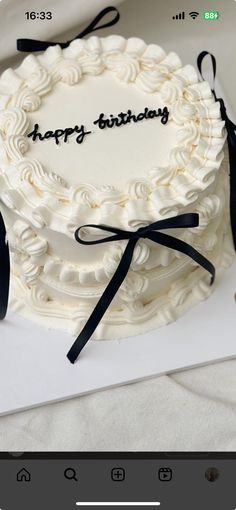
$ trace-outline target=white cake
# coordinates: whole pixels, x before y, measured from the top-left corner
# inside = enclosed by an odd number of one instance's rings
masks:
[[[167,232],[189,243],[214,264],[218,282],[222,273],[232,261],[233,253],[228,206],[228,164],[223,152],[226,136],[219,109],[207,82],[200,82],[193,66],[182,66],[179,56],[172,52],[166,55],[162,48],[154,44],[146,45],[141,39],[110,36],[103,38],[93,36],[86,40],[74,40],[65,51],[58,46],[51,47],[41,54],[28,55],[17,69],[7,69],[0,78],[0,205],[6,224],[11,256],[11,279],[10,306],[14,311],[47,327],[64,330],[73,334],[79,333],[114,273],[128,241],[82,247],[74,238],[75,230],[83,224],[103,224],[133,231],[154,221],[189,212],[199,213],[199,226]],[[210,295],[214,287],[209,285],[209,274],[189,257],[178,252],[143,239],[137,243],[129,272],[94,334],[94,339],[112,339],[135,335],[175,320],[191,306]],[[95,238],[104,237],[104,232],[97,232]]]

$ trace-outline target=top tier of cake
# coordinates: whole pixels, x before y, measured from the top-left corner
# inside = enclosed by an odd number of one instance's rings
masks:
[[[220,117],[219,104],[215,102],[208,83],[199,81],[195,69],[190,65],[182,66],[179,58],[173,51],[167,55],[158,45],[146,45],[142,40],[135,38],[125,39],[119,36],[100,38],[94,36],[86,40],[75,40],[64,51],[58,46],[51,47],[41,54],[27,56],[16,70],[9,69],[0,77],[0,197],[7,207],[19,212],[37,228],[45,227],[71,235],[79,224],[86,222],[112,223],[114,217],[116,226],[137,227],[146,220],[151,221],[183,211],[199,198],[203,197],[214,181],[223,157],[222,148],[225,140],[224,125]],[[62,134],[56,140],[54,131],[76,127],[78,133]],[[82,136],[82,143],[76,142],[82,125],[88,134]],[[35,130],[47,139],[27,137]],[[109,121],[113,127],[106,127],[97,121],[102,113],[102,121]],[[167,109],[168,118],[163,114]]]

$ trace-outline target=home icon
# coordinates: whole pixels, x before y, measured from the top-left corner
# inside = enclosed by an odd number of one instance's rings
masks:
[[[30,482],[31,480],[31,476],[29,472],[24,468],[22,468],[17,474],[17,481],[22,482]]]

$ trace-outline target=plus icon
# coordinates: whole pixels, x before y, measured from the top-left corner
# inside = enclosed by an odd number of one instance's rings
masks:
[[[125,472],[124,468],[116,467],[111,470],[111,477],[113,481],[124,481],[125,477]]]

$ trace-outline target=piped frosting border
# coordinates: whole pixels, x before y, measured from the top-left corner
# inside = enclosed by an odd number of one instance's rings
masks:
[[[136,228],[141,224],[181,212],[199,199],[214,181],[223,157],[223,145],[225,140],[224,123],[221,119],[219,105],[214,99],[208,82],[199,82],[195,69],[190,65],[182,66],[179,57],[173,52],[166,55],[162,48],[154,44],[146,45],[141,39],[135,38],[125,39],[120,36],[113,35],[105,38],[93,36],[86,40],[75,40],[64,51],[58,46],[51,47],[38,56],[28,55],[16,70],[8,69],[1,75],[0,82],[0,197],[5,205],[27,219],[37,228],[46,227],[72,236],[75,229],[83,220],[93,222],[112,223],[113,217],[117,226]],[[28,127],[27,113],[39,109],[44,95],[49,94],[60,80],[70,87],[79,82],[84,74],[99,74],[108,69],[119,79],[127,83],[132,83],[143,91],[154,94],[158,91],[166,104],[170,105],[172,118],[180,128],[178,134],[178,145],[171,151],[169,166],[164,168],[155,168],[148,172],[144,168],[144,178],[129,180],[123,190],[105,184],[98,186],[79,182],[77,186],[71,186],[53,171],[45,170],[39,161],[27,158],[28,140],[26,134]]]

